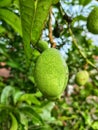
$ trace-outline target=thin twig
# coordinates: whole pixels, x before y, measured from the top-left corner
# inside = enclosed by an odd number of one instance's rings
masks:
[[[77,43],[77,40],[76,40],[74,35],[71,29],[72,28],[69,28],[69,32],[72,37],[73,43],[78,50],[81,55],[85,60],[87,63],[93,67],[98,71],[98,68],[88,59],[84,53],[85,52],[82,52]]]
[[[49,37],[51,45],[51,47],[55,48],[56,46],[56,41],[55,43],[53,38],[52,31],[52,16],[51,18],[52,11],[52,7],[50,8],[49,19]]]

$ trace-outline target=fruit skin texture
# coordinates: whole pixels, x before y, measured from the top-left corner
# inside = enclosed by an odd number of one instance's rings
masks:
[[[79,86],[85,85],[89,78],[89,75],[87,71],[86,70],[82,70],[80,71],[76,74],[75,80],[76,82]]]
[[[61,95],[65,88],[67,84],[68,78],[68,69],[67,65],[62,57],[60,53],[57,49],[52,48],[48,48],[50,49],[45,50],[39,57],[37,60],[35,67],[35,76],[34,74],[36,85],[37,83],[37,86],[41,92],[42,92],[44,96],[51,100],[53,99],[53,100]]]
[[[95,7],[91,12],[88,17],[87,20],[87,27],[89,31],[90,32],[94,34],[98,34],[98,7]]]

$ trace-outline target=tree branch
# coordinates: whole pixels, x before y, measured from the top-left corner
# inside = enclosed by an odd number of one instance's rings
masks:
[[[72,37],[73,43],[78,50],[81,55],[85,60],[87,63],[93,67],[98,71],[98,69],[86,56],[81,50],[78,45],[77,42],[77,40],[76,40],[74,35],[70,27],[68,30],[69,32]]]
[[[51,47],[55,48],[56,46],[56,41],[55,43],[53,38],[52,31],[52,16],[51,18],[52,11],[52,7],[50,8],[49,19],[49,38],[51,45]]]

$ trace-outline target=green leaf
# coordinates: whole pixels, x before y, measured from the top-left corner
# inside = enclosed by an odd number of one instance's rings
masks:
[[[36,11],[32,26],[32,44],[35,45],[40,38],[42,31],[45,25],[46,20],[47,22],[47,17],[49,13],[50,8],[52,4],[52,0],[38,0],[36,7],[37,5],[36,10]]]
[[[0,0],[0,7],[2,7],[9,6],[12,2],[14,0]]]
[[[52,122],[54,117],[52,117],[51,112],[55,104],[56,103],[52,102],[47,101],[47,103],[46,101],[44,105],[43,103],[43,107],[42,105],[40,109],[42,109],[42,113],[40,114],[42,118],[42,119],[47,120],[51,122]]]
[[[24,126],[24,130],[28,130],[28,119],[24,113],[20,112],[19,113],[20,119],[20,123]]]
[[[57,4],[59,1],[60,0],[53,0],[53,4]]]
[[[91,121],[92,123],[91,117],[88,112],[89,111],[85,111],[83,114],[83,112],[81,113],[85,121],[85,125],[86,124],[89,126],[91,126]]]
[[[98,121],[95,121],[91,126],[93,129],[94,130],[98,130]]]
[[[31,57],[31,49],[30,45],[31,37],[32,23],[35,11],[35,5],[34,0],[19,0],[20,10],[21,19],[22,29],[23,39],[24,45],[24,49],[26,57],[28,61],[27,61],[28,63]]]
[[[40,105],[40,101],[38,101],[38,99],[32,94],[25,94],[21,96],[19,101],[24,101],[28,103],[30,106],[32,103],[36,105]]]
[[[14,0],[13,2],[13,6],[14,4],[16,8],[17,7],[19,10],[19,0]]]
[[[9,104],[9,100],[8,97],[12,95],[15,90],[15,88],[10,86],[6,86],[3,90],[1,94],[1,103],[4,104]]]
[[[74,18],[73,17],[72,25],[76,22],[82,20],[82,21],[86,21],[87,19],[88,18],[82,15],[79,15],[77,16]]]
[[[13,93],[13,100],[15,105],[18,101],[19,101],[20,97],[25,93],[17,90]]]
[[[28,113],[30,116],[31,114],[31,118],[33,116],[38,119],[41,123],[44,123],[42,119],[39,114],[40,113],[38,113],[30,106],[26,105],[22,105],[21,107],[20,105],[20,109],[19,107],[20,111]]]
[[[14,108],[9,105],[1,104],[0,105],[0,109],[3,110],[7,110],[12,111],[13,109]]]
[[[20,69],[20,67],[18,63],[14,61],[10,60],[5,63],[12,68]]]
[[[8,24],[18,33],[22,36],[21,25],[21,23],[19,17],[13,12],[7,9],[0,8],[0,19],[4,20],[7,24]]]
[[[35,81],[33,76],[29,76],[28,79],[33,83],[35,83]]]
[[[39,91],[35,93],[34,96],[38,97],[42,97],[42,93]]]
[[[6,29],[4,27],[0,26],[0,33],[2,33],[6,31]]]
[[[12,122],[10,130],[18,130],[18,123],[16,118],[11,112],[10,114]]]
[[[79,0],[79,4],[85,6],[91,2],[91,0]]]

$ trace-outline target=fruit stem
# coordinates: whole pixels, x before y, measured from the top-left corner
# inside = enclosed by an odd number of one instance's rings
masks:
[[[69,30],[68,30],[70,35],[72,36],[73,43],[78,50],[81,55],[85,60],[87,63],[93,67],[98,71],[98,68],[88,59],[84,53],[85,52],[82,52],[77,43],[77,41],[70,27]]]
[[[51,47],[55,48],[56,46],[56,41],[55,43],[53,38],[52,31],[52,15],[51,17],[52,11],[52,7],[50,7],[49,20],[49,38],[51,45]]]

